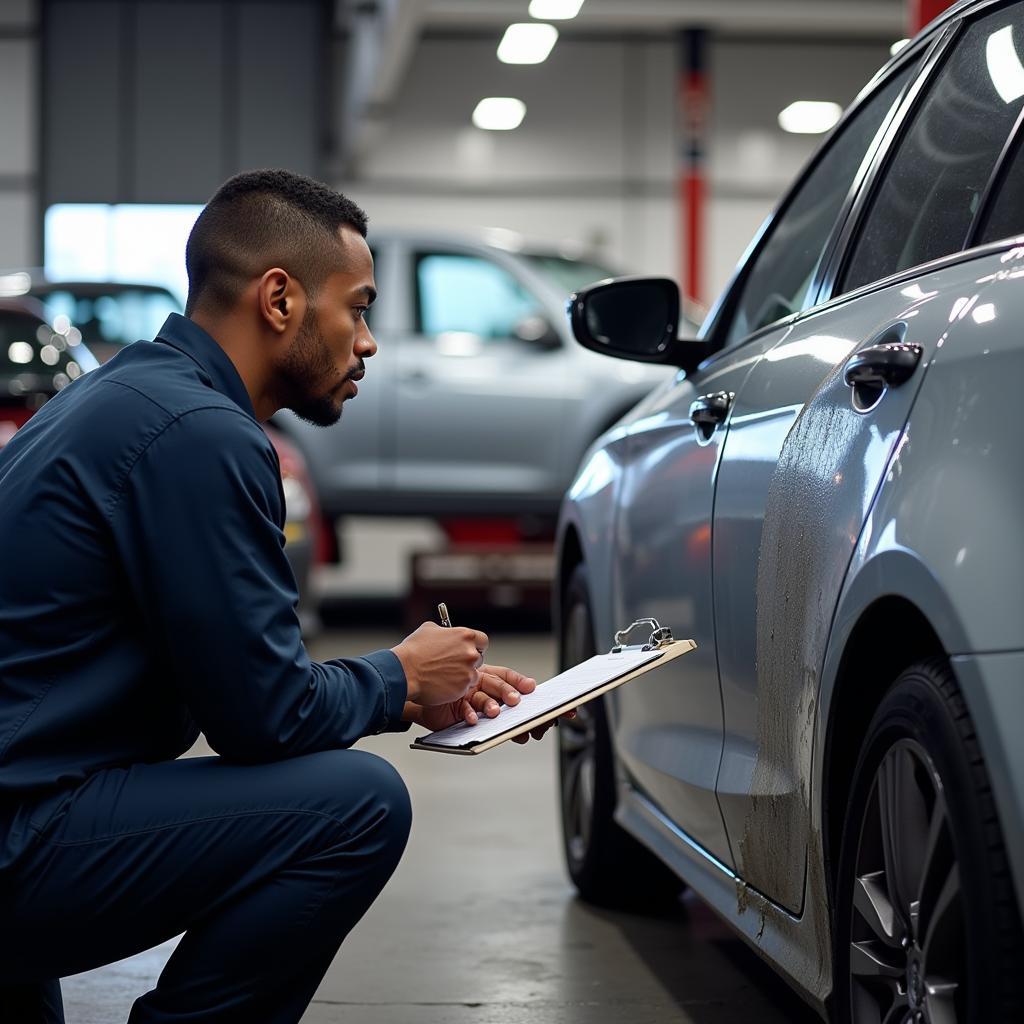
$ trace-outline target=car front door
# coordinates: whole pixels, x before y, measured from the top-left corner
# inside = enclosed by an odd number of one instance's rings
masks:
[[[695,639],[699,647],[674,669],[652,674],[650,682],[622,693],[617,704],[616,745],[628,771],[646,796],[683,831],[726,865],[736,863],[716,794],[724,738],[732,726],[724,717],[718,665],[722,642],[716,643],[716,588],[721,569],[735,554],[715,538],[712,516],[718,502],[715,491],[722,452],[736,449],[729,437],[738,414],[745,427],[747,378],[769,353],[788,343],[792,317],[806,305],[850,190],[909,77],[909,68],[893,72],[875,95],[849,118],[775,217],[723,303],[709,336],[724,350],[669,392],[634,424],[617,535],[619,602],[615,612],[623,622],[652,615],[679,635]]]
[[[560,444],[564,432],[566,356],[560,340],[542,337],[550,321],[542,303],[506,265],[470,249],[411,247],[407,253],[413,323],[396,346],[398,359],[394,481],[399,496],[448,512],[521,512],[538,494],[549,499],[559,471]]]

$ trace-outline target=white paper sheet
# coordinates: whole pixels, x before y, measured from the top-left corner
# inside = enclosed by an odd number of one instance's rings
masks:
[[[509,731],[515,727],[554,709],[659,657],[662,651],[627,651],[617,654],[597,655],[539,685],[534,692],[523,696],[517,706],[503,706],[498,716],[492,719],[481,716],[477,724],[470,726],[464,722],[422,737],[420,741],[435,746],[460,747],[485,741]]]

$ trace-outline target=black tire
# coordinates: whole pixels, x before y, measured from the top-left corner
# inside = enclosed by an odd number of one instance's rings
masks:
[[[836,892],[834,1019],[841,1024],[976,1024],[1024,1020],[1020,972],[1024,962],[1024,943],[1017,905],[991,789],[974,730],[953,673],[945,662],[936,658],[903,671],[878,708],[862,745],[847,809]]]
[[[673,872],[614,821],[616,779],[612,746],[604,698],[598,698],[580,707],[575,720],[561,719],[558,724],[558,751],[563,848],[568,872],[580,895],[590,903],[620,909],[650,910],[673,904],[684,884]],[[565,592],[560,643],[560,663],[563,670],[592,656],[596,650],[585,566],[575,568]]]

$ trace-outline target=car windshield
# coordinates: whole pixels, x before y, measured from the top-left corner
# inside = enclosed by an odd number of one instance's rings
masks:
[[[18,397],[31,393],[54,393],[95,365],[92,356],[74,333],[60,334],[30,313],[11,310],[0,310],[0,398]]]
[[[608,268],[592,262],[580,260],[549,254],[524,254],[528,263],[554,283],[560,289],[568,294],[576,292],[586,286],[599,280],[616,276],[614,272]]]
[[[126,345],[141,339],[150,339],[156,335],[170,313],[180,311],[180,305],[171,293],[160,289],[125,288],[103,292],[95,288],[77,288],[73,286],[51,286],[34,292],[44,305],[48,319],[56,324],[59,317],[65,317],[79,330],[86,345]]]

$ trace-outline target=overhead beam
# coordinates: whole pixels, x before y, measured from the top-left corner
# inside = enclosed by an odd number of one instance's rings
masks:
[[[906,20],[905,0],[795,0],[690,0],[628,0],[586,0],[576,20],[558,23],[561,29],[570,31],[575,27],[588,31],[631,29],[635,31],[678,29],[695,26],[730,32],[762,32],[766,35],[819,35],[833,31],[896,37],[903,33]],[[428,26],[461,27],[500,26],[513,21],[526,20],[526,8],[522,0],[426,0],[422,16]]]

